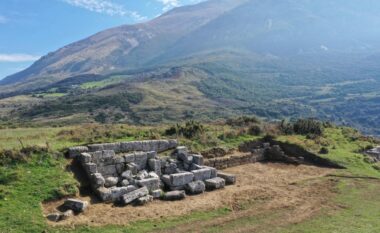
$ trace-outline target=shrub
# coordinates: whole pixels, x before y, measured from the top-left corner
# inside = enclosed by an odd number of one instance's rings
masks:
[[[248,132],[248,134],[255,136],[259,136],[262,132],[262,130],[260,126],[256,125],[251,125],[253,126],[249,127]]]
[[[171,136],[174,135],[179,135],[189,139],[199,136],[204,132],[204,127],[201,123],[194,121],[188,121],[183,125],[177,124],[176,126],[172,126],[169,128],[165,130],[165,135]]]
[[[294,132],[298,134],[305,135],[312,134],[317,135],[319,136],[323,134],[323,124],[319,121],[312,119],[298,119],[294,124],[293,129],[294,127]]]
[[[328,148],[324,147],[322,147],[319,152],[319,154],[328,154],[329,152]]]
[[[260,123],[260,120],[256,117],[255,116],[251,117],[245,116],[244,116],[237,118],[233,119],[229,119],[225,122],[229,125],[232,126],[241,126],[239,127],[245,126],[249,126],[253,124],[257,124]]]
[[[94,119],[95,119],[95,121],[103,124],[106,123],[107,117],[107,116],[104,112],[100,112],[100,113],[96,115]]]

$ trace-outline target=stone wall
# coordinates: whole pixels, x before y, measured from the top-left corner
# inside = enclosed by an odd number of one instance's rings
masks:
[[[206,159],[204,163],[207,166],[215,167],[217,169],[225,169],[231,167],[233,167],[250,163],[260,162],[265,160],[266,158],[265,159],[264,149],[257,149],[255,152],[238,155],[232,155],[224,157],[214,158],[210,159]]]

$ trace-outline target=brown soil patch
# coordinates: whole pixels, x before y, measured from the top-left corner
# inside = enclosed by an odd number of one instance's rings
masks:
[[[255,163],[224,170],[237,175],[237,184],[218,191],[210,192],[195,196],[188,196],[185,200],[174,202],[155,201],[145,206],[139,207],[128,206],[124,207],[118,207],[111,204],[98,203],[94,197],[84,196],[79,199],[87,200],[92,203],[86,212],[68,220],[57,223],[48,223],[57,226],[89,225],[98,226],[109,224],[116,225],[125,225],[138,220],[163,218],[189,214],[193,211],[206,211],[224,207],[230,207],[234,214],[195,224],[198,230],[208,226],[213,226],[225,223],[241,217],[273,212],[274,210],[284,212],[280,219],[276,220],[276,224],[297,223],[316,214],[323,207],[328,205],[328,201],[332,194],[335,181],[331,178],[317,179],[331,173],[335,170],[302,165],[298,166],[279,164],[267,164]],[[44,214],[54,212],[56,207],[64,201],[48,202],[42,205]],[[173,230],[173,232],[183,232],[194,231],[194,224],[184,225]]]

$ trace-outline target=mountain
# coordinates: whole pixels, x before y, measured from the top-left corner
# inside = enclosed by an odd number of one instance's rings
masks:
[[[2,102],[4,111],[1,115],[17,119],[37,121],[55,120],[76,122],[98,119],[100,114],[108,121],[127,121],[140,123],[165,122],[181,119],[206,119],[224,117],[240,114],[253,114],[272,119],[299,117],[316,117],[354,126],[368,133],[380,134],[380,108],[377,103],[380,97],[380,68],[378,64],[380,49],[380,2],[373,0],[280,0],[211,0],[195,5],[176,8],[149,22],[133,25],[125,25],[100,32],[83,40],[66,46],[43,57],[26,70],[8,77],[0,82],[0,96],[7,99]],[[28,101],[20,102],[16,95],[29,96]]]

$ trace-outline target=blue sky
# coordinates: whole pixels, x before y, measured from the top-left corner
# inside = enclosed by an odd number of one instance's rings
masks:
[[[195,3],[201,0],[0,0],[0,79],[26,68],[41,56],[46,54],[75,41],[82,39],[104,29],[124,24],[131,24],[145,21],[153,18],[174,7]]]

